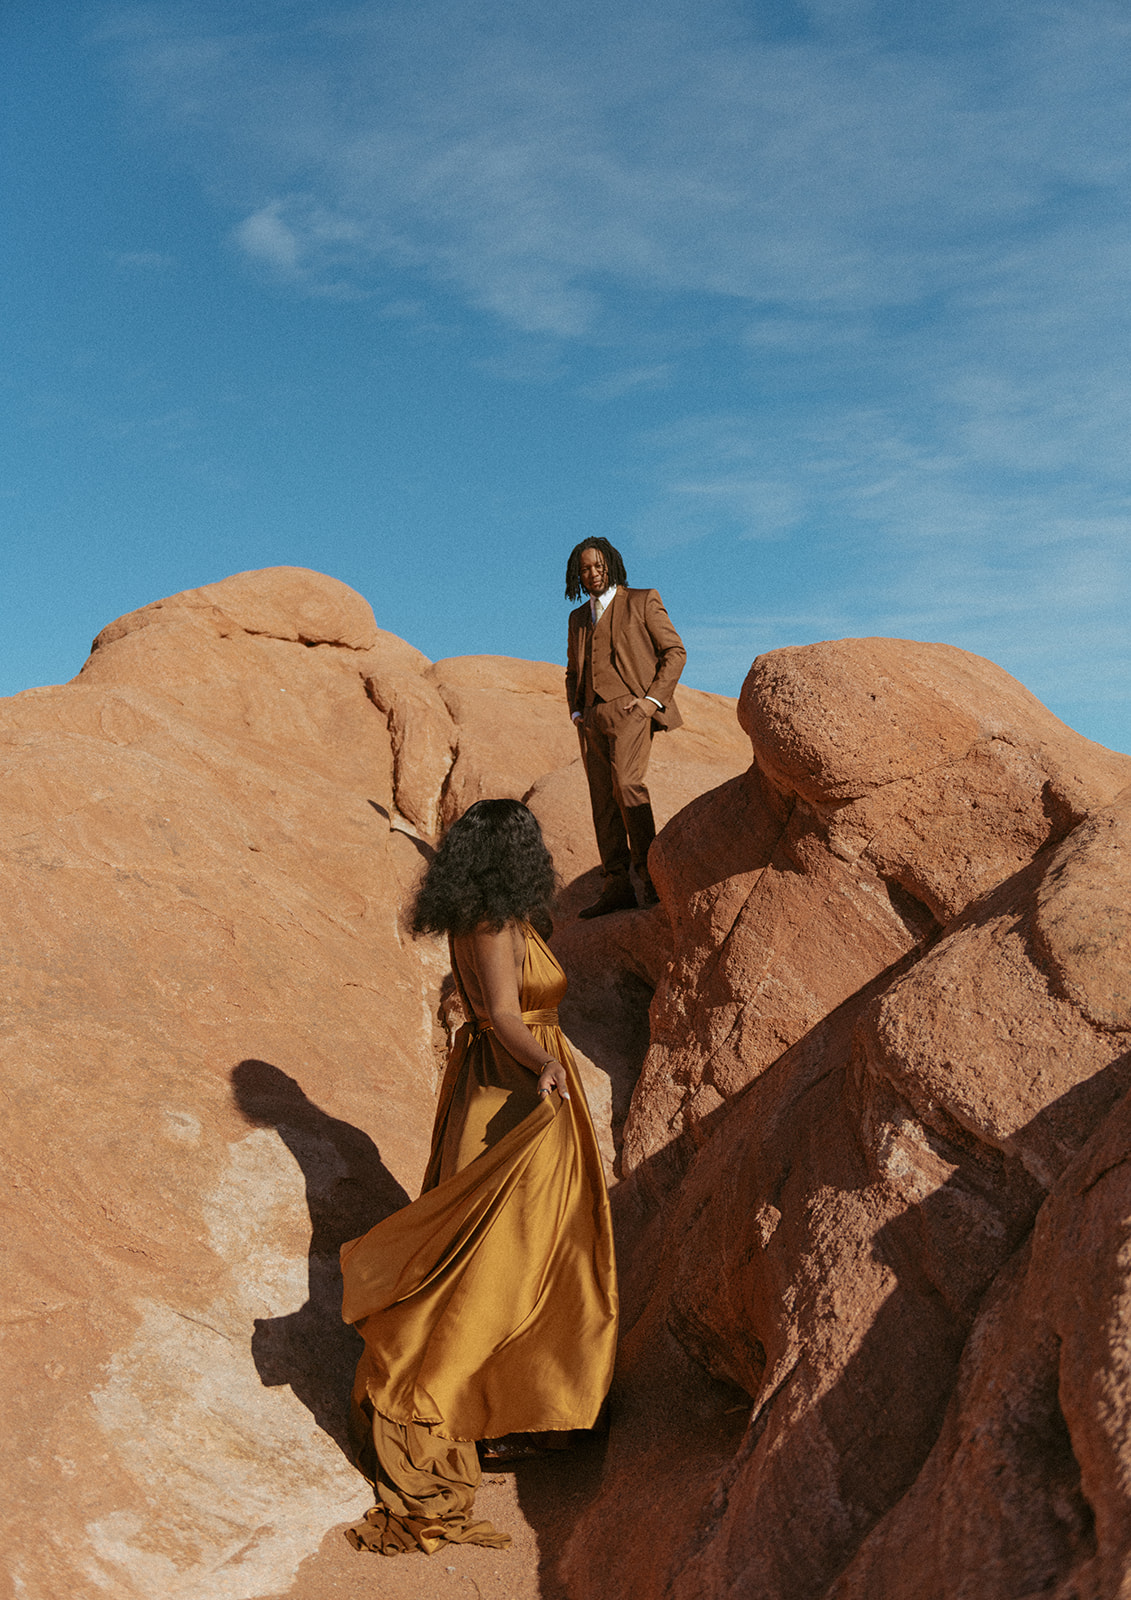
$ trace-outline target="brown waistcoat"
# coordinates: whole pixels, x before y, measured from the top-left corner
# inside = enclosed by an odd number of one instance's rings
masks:
[[[617,671],[613,658],[610,608],[606,608],[595,628],[589,630],[586,654],[585,681],[585,705],[591,705],[596,698],[607,702],[634,692]]]

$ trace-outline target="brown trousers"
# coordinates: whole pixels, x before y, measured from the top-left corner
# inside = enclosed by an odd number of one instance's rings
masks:
[[[629,843],[637,829],[629,829],[629,813],[651,805],[645,778],[653,734],[653,719],[627,704],[631,696],[588,706],[578,726],[598,848],[605,877],[627,876],[631,861],[643,876],[646,872],[647,843],[643,839],[635,852]],[[635,859],[642,847],[644,859]]]

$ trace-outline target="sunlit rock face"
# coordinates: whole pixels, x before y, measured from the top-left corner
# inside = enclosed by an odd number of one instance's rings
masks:
[[[4,905],[5,1302],[2,1353],[7,1419],[2,1563],[22,1600],[88,1597],[235,1600],[281,1592],[327,1530],[362,1513],[370,1495],[344,1454],[344,1406],[357,1347],[338,1316],[337,1246],[418,1192],[444,1049],[446,950],[408,937],[402,915],[437,829],[479,795],[531,795],[564,877],[561,941],[574,984],[567,1020],[583,1053],[596,1047],[580,996],[570,910],[596,895],[596,851],[560,667],[491,657],[434,663],[376,625],[370,606],[347,586],[303,569],[248,573],[152,604],[106,628],[75,681],[0,701],[0,860]],[[667,919],[659,911],[611,920],[586,946],[587,975],[614,1020],[601,1037],[600,1069],[581,1058],[608,1160],[647,1042],[647,1002],[671,950]],[[657,742],[654,784],[660,821],[750,762],[732,702],[689,691],[681,699],[689,730]]]
[[[563,879],[555,946],[572,980],[562,1019],[576,1044],[615,1186],[626,1314],[604,1472],[571,1537],[514,1580],[584,1600],[933,1600],[1119,1596],[1131,1570],[1131,1238],[1131,760],[1081,740],[995,666],[944,646],[866,639],[779,651],[755,661],[739,703],[681,690],[685,728],[655,741],[650,777],[662,832],[651,858],[661,906],[585,923],[574,916],[598,891],[591,819],[559,666],[484,657],[433,662],[380,628],[362,597],[318,573],[283,568],[240,576],[147,606],[105,629],[75,682],[0,701],[7,1287],[2,1353],[9,1433],[2,1538],[15,1593],[30,1600],[241,1600],[283,1594],[328,1529],[359,1516],[369,1493],[344,1456],[344,1402],[357,1347],[338,1317],[337,1246],[418,1192],[452,1007],[445,949],[407,936],[403,911],[440,827],[481,795],[525,797],[542,822]]]
[[[654,873],[672,924],[674,959],[652,1003],[652,1044],[627,1118],[621,1207],[636,1230],[605,1485],[562,1559],[571,1594],[645,1597],[865,1600],[1131,1593],[1131,1262],[1127,1176],[1131,1161],[1131,760],[1082,741],[993,665],[946,647],[863,639],[778,652],[755,662],[739,703],[755,766],[676,816],[659,841]]]
[[[657,848],[653,869],[673,925],[675,959],[653,1005],[651,1046],[626,1134],[625,1167],[647,1166],[653,1188],[674,1164],[678,1173],[708,1120],[820,1019],[886,968],[930,944],[965,908],[1074,828],[1091,808],[1110,801],[1131,775],[1131,761],[1091,743],[1064,726],[1001,668],[949,646],[866,638],[780,650],[755,661],[742,692],[738,715],[753,745],[754,766],[727,785],[698,799],[668,826]]]

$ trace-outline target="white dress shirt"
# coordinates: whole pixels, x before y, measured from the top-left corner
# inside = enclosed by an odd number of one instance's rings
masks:
[[[611,585],[602,595],[595,597],[590,595],[590,608],[592,621],[595,626],[615,596],[617,589],[617,585]]]

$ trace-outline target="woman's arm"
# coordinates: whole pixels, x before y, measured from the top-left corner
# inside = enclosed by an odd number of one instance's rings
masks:
[[[476,929],[470,938],[472,956],[481,989],[482,1001],[494,1031],[507,1051],[518,1061],[538,1076],[538,1094],[546,1094],[556,1089],[563,1099],[569,1100],[568,1078],[563,1065],[548,1053],[521,1019],[519,984],[516,962],[522,960],[515,943],[521,932],[512,925],[498,932],[485,928]]]

